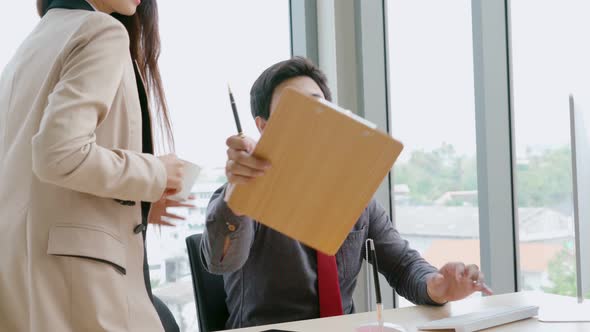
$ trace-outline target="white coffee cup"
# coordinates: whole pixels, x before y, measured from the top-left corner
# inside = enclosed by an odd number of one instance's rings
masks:
[[[201,167],[185,160],[181,160],[184,162],[184,174],[181,192],[167,198],[176,201],[182,201],[187,200],[191,193],[191,191],[196,182],[201,170]]]

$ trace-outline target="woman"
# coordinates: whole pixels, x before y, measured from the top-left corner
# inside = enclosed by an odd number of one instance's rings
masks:
[[[163,331],[162,326],[144,283],[144,235],[149,205],[141,202],[155,202],[181,189],[182,163],[173,154],[154,158],[148,105],[151,100],[152,117],[160,120],[163,135],[171,145],[171,133],[157,64],[158,52],[157,10],[155,0],[87,0],[38,0],[37,6],[42,19],[18,50],[0,78],[0,331]]]

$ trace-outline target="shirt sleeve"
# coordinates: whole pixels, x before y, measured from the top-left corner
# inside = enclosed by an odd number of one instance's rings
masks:
[[[401,237],[399,233],[394,227],[384,208],[378,204],[375,200],[372,200],[368,208],[369,212],[369,237],[374,240],[380,273],[384,275],[391,286],[402,296],[416,304],[440,305],[430,298],[427,291],[427,277],[431,274],[437,272],[437,269],[424,260],[416,250],[410,248],[409,243]]]
[[[138,201],[157,201],[165,190],[167,174],[163,163],[152,155],[121,149],[109,149],[97,144],[96,130],[108,115],[116,94],[120,87],[125,70],[130,63],[129,46],[129,37],[123,25],[108,15],[102,14],[92,14],[73,35],[62,57],[62,66],[59,80],[50,94],[41,121],[39,130],[32,139],[32,153],[33,171],[41,181],[101,197]]]
[[[212,197],[208,206],[205,229],[202,236],[201,243],[201,249],[206,267],[210,273],[221,274],[233,272],[238,270],[244,265],[248,258],[254,240],[255,230],[255,221],[246,216],[238,216],[233,213],[224,200],[226,184],[215,192]],[[224,256],[224,249],[227,238],[229,242],[229,246]]]

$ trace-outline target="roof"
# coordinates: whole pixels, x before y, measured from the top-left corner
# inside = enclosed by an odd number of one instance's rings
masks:
[[[474,238],[478,236],[479,232],[478,218],[479,214],[479,210],[474,207],[456,207],[434,206],[395,206],[395,218],[396,228],[401,232],[408,235],[453,237],[468,238]]]
[[[423,256],[427,261],[438,268],[442,267],[446,263],[450,261],[461,261],[467,264],[475,264],[480,265],[480,251],[479,240],[471,239],[442,239],[440,240],[434,240]],[[531,243],[520,243],[520,264],[523,272],[542,272],[546,270],[550,260],[556,256],[563,247],[559,244]]]
[[[397,229],[405,235],[418,236],[472,239],[479,237],[479,211],[478,207],[460,206],[402,206],[395,206],[395,221]],[[521,241],[535,241],[547,239],[559,239],[573,236],[573,225],[572,218],[563,214],[558,211],[547,208],[519,208],[519,232]]]
[[[396,195],[399,194],[408,194],[410,193],[410,189],[408,185],[406,184],[394,184],[394,192]]]

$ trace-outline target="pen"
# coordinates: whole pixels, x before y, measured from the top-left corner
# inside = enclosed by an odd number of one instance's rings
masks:
[[[228,84],[228,91],[233,115],[238,133],[238,136],[244,138],[244,136],[241,125],[235,102],[229,83]],[[229,236],[226,236],[224,241],[224,245],[223,254],[221,258],[222,262],[229,248],[231,244],[231,241]]]
[[[239,136],[244,136],[241,125],[234,98],[230,87],[228,83],[228,89],[230,101],[234,118]]]
[[[378,266],[376,253],[374,243],[372,239],[369,239],[370,243],[370,251],[371,263],[373,267],[373,274],[374,280],[375,294],[377,306],[377,313],[379,325],[382,327],[383,325],[383,320],[382,313],[383,309],[381,295],[379,279],[378,270]]]

